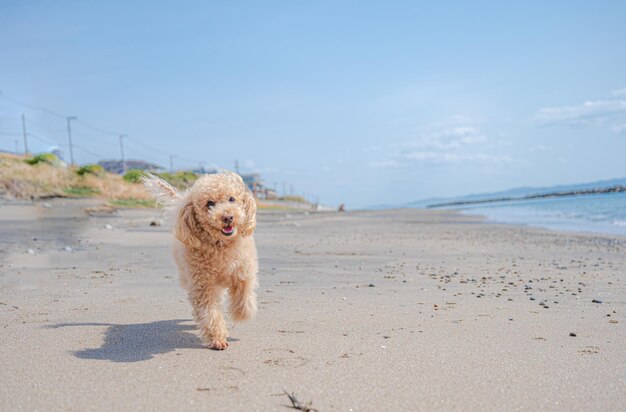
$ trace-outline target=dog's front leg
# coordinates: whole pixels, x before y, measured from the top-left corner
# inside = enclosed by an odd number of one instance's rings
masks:
[[[233,320],[240,321],[253,317],[257,310],[256,295],[254,289],[256,286],[256,276],[245,279],[237,279],[229,289],[230,295],[230,310]]]
[[[221,309],[221,301],[222,289],[216,287],[202,290],[194,290],[192,298],[192,302],[194,309],[194,313],[200,329],[200,334],[203,341],[209,348],[216,350],[225,350],[228,346],[227,340],[228,333]]]

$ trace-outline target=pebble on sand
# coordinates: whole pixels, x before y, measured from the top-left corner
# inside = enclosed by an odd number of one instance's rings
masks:
[[[578,336],[575,334],[577,333],[572,332],[571,333],[570,331],[569,336],[574,337]]]

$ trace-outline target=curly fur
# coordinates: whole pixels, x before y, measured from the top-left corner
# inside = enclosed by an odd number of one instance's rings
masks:
[[[234,321],[250,319],[256,312],[256,294],[258,263],[256,248],[252,235],[256,226],[256,202],[239,175],[228,171],[201,176],[187,192],[181,194],[169,184],[155,176],[149,174],[141,180],[159,202],[172,207],[175,218],[173,231],[175,236],[174,255],[179,271],[181,285],[187,292],[204,343],[212,349],[223,350],[228,346],[227,338],[228,334],[221,307],[223,293],[227,289],[230,296],[230,314]]]

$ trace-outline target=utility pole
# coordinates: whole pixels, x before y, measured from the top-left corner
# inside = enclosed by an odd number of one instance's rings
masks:
[[[15,139],[15,153],[18,154],[19,152],[19,143],[18,139]]]
[[[24,153],[25,155],[28,154],[29,150],[28,151],[27,134],[26,127],[25,116],[23,113],[21,117],[22,121],[23,136],[24,144]]]
[[[173,155],[170,155],[169,157],[170,165],[170,173],[174,173],[173,159],[177,156]]]
[[[240,174],[239,168],[239,164],[238,160],[235,160],[235,170],[237,174]]]
[[[78,118],[75,116],[68,116],[67,119],[67,126],[69,142],[70,160],[70,165],[74,165],[73,148],[72,138],[71,129],[71,120],[75,120]]]
[[[124,153],[123,138],[127,136],[123,134],[120,134],[119,137],[120,147],[121,153],[121,157],[123,169],[123,174],[125,175],[127,172],[127,165],[125,159]]]

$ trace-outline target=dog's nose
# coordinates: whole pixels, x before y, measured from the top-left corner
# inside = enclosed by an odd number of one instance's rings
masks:
[[[233,216],[223,216],[221,219],[224,224],[231,224],[233,221]]]

